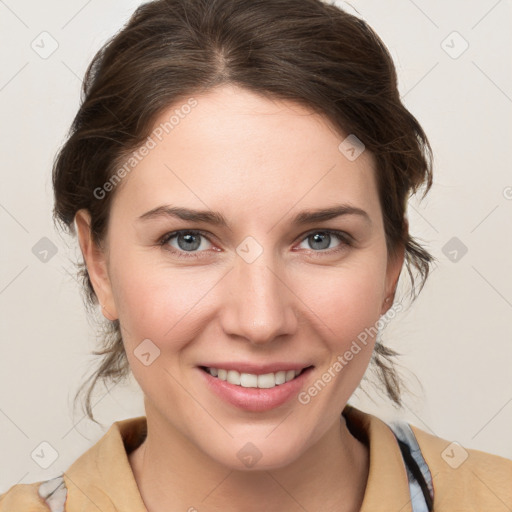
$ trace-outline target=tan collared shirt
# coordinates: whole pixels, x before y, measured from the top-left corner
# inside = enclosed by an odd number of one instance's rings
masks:
[[[65,512],[147,512],[137,486],[127,455],[144,441],[147,426],[145,416],[114,422],[101,439],[77,459],[63,475],[67,491]],[[412,429],[433,478],[435,512],[479,511],[484,512],[512,512],[512,460],[476,450],[466,449],[468,458],[456,468],[448,463],[450,441],[436,437],[412,425]],[[381,419],[347,405],[343,412],[351,432],[369,447],[370,461],[369,474],[361,512],[412,512],[411,500],[406,469],[398,443],[391,429]],[[41,481],[29,484],[16,484],[0,497],[0,512],[50,512],[50,507],[39,495],[38,491]]]

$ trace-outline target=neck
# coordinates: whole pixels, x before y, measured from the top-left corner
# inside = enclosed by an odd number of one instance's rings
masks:
[[[222,510],[226,512],[244,510],[248,512],[285,510],[290,511],[318,510],[344,512],[359,511],[362,503],[369,469],[369,449],[351,434],[342,415],[320,440],[287,466],[271,470],[238,471],[221,465],[193,446],[190,441],[173,429],[171,436],[166,429],[164,437],[157,428],[153,429],[148,415],[148,434],[146,440],[128,456],[142,497],[148,512],[170,512],[187,510]]]

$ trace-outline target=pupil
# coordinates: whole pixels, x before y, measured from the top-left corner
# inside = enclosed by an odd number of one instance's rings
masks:
[[[313,247],[315,243],[321,243],[319,244],[323,246],[318,247],[318,246],[312,248],[321,249],[325,249],[329,247],[330,239],[330,235],[327,233],[318,233],[313,235],[312,234],[313,242]]]
[[[198,238],[196,235],[188,234],[183,234],[178,236],[177,241],[178,239],[178,244],[180,248],[187,251],[192,250],[194,250],[198,248],[200,244],[200,242],[198,242]],[[181,243],[184,238],[187,242]],[[192,244],[192,248],[191,246],[190,244]]]

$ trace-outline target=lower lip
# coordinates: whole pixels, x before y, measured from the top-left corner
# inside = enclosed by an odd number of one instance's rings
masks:
[[[199,371],[212,391],[225,401],[238,408],[253,412],[261,412],[270,410],[278,407],[286,403],[293,397],[297,395],[304,384],[306,379],[313,367],[309,367],[303,371],[300,375],[290,381],[276,386],[272,388],[247,388],[229,383],[211,375],[207,372],[198,367]]]

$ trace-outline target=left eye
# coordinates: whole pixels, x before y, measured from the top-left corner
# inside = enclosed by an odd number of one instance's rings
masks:
[[[302,243],[309,242],[310,248],[321,251],[328,249],[332,249],[329,244],[333,241],[333,238],[338,240],[341,244],[339,245],[348,244],[347,238],[341,233],[329,231],[316,231],[309,234],[304,238]]]

